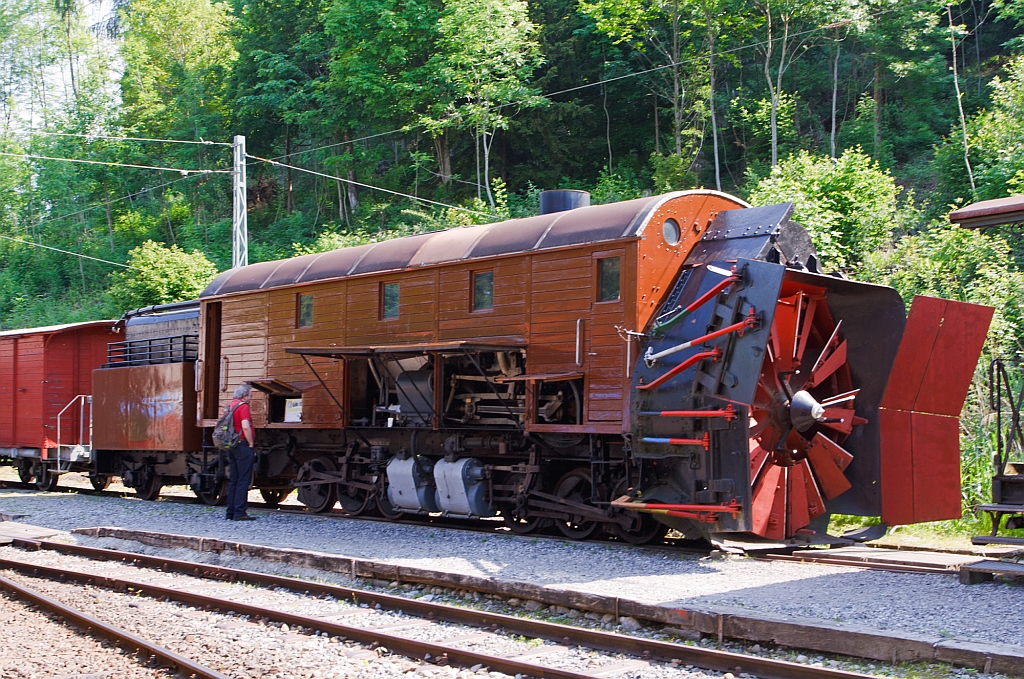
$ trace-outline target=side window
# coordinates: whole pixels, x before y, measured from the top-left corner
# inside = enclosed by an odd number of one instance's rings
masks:
[[[494,309],[493,296],[494,284],[492,271],[484,272],[473,272],[472,277],[472,311],[478,311]]]
[[[620,299],[620,257],[610,257],[597,260],[597,302],[603,302],[616,301]]]
[[[380,319],[393,319],[399,317],[399,308],[400,286],[399,282],[392,282],[388,283],[381,283],[380,292]]]
[[[297,294],[296,321],[297,328],[305,328],[313,326],[314,322],[314,295],[311,293],[307,294]]]

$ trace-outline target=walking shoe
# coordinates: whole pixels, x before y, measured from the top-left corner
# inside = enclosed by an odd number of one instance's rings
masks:
[[[234,520],[234,516],[230,515],[225,516],[226,520]]]
[[[241,516],[232,517],[234,518],[231,520],[240,521],[251,521],[256,520],[256,517],[251,516],[247,515],[243,515]]]

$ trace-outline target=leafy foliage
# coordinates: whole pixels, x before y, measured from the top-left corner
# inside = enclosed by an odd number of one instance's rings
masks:
[[[901,189],[896,184],[892,176],[858,149],[850,149],[836,160],[801,152],[783,161],[755,186],[748,199],[755,204],[768,204],[791,201],[795,204],[795,219],[807,229],[824,265],[834,269],[856,269],[867,255],[890,242],[894,233],[898,234],[913,224],[916,214],[911,199],[900,200]]]
[[[173,245],[165,247],[163,243],[147,241],[129,252],[128,270],[111,274],[110,294],[115,304],[124,309],[132,309],[155,304],[164,304],[196,298],[217,273],[216,267],[199,251],[186,252]]]

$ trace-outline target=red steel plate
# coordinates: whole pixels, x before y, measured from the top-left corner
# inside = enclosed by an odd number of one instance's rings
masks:
[[[911,426],[913,463],[913,522],[935,521],[961,518],[959,418],[919,413],[913,413]]]
[[[807,450],[807,458],[824,495],[827,499],[832,500],[851,488],[852,484],[848,480],[832,458],[830,450],[815,436]]]
[[[806,486],[804,477],[805,469],[802,463],[788,469],[787,478],[787,524],[786,535],[796,535],[796,531],[807,526],[810,522],[810,515],[806,493]]]
[[[959,416],[984,343],[994,310],[992,307],[952,301],[948,301],[939,331],[931,353],[927,368],[923,376],[919,393],[913,409],[920,412],[952,416]]]
[[[881,404],[882,408],[909,410],[913,410],[937,335],[938,335],[947,301],[930,297],[916,296],[913,301],[902,338]]]
[[[879,409],[879,420],[881,440],[880,459],[882,511],[881,516],[882,521],[891,525],[910,524],[914,519],[914,480],[912,450],[913,439],[911,429],[913,414],[907,411]]]

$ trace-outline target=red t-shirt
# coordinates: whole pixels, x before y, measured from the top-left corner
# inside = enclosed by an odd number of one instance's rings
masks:
[[[245,440],[242,425],[243,421],[249,421],[251,427],[251,413],[249,404],[242,403],[233,411],[233,418],[234,428],[244,442]],[[229,408],[239,402],[238,400],[234,400],[229,404]]]

